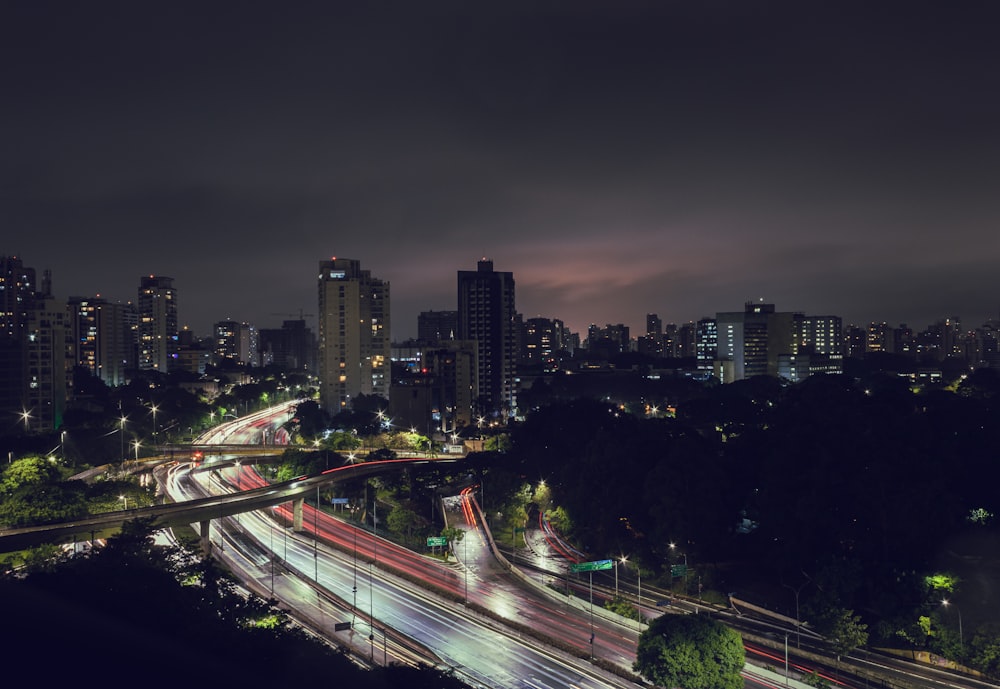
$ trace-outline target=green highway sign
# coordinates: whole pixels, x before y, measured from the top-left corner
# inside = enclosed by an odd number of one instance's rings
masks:
[[[571,563],[570,568],[572,572],[586,572],[611,569],[613,566],[613,560],[602,560],[600,561],[595,561],[579,563]]]
[[[443,546],[447,545],[447,538],[443,537],[427,537],[427,546]]]
[[[671,575],[674,577],[685,576],[687,572],[687,565],[681,564],[671,565]]]

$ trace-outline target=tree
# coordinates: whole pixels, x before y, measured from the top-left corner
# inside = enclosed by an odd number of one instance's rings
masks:
[[[682,687],[686,689],[740,689],[744,684],[741,672],[745,663],[745,653],[740,634],[708,616],[664,614],[654,620],[640,636],[636,660],[632,668],[655,685],[663,687]]]
[[[868,639],[867,624],[862,623],[860,617],[854,614],[852,610],[838,609],[829,621],[829,636],[839,657],[847,655],[857,648],[866,644]]]
[[[450,551],[454,552],[455,546],[463,540],[466,534],[465,530],[455,527],[447,527],[441,530],[441,534],[448,542]]]

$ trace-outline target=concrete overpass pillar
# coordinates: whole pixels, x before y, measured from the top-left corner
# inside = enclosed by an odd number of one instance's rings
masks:
[[[200,543],[203,555],[207,557],[211,555],[210,528],[210,520],[205,520],[200,522]]]
[[[303,519],[303,508],[304,498],[293,499],[293,507],[292,511],[293,515],[293,522],[292,527],[293,531],[298,532],[303,531],[302,523]]]

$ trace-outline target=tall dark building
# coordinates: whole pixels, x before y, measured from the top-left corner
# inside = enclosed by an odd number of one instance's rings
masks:
[[[138,293],[137,307],[138,317],[138,366],[140,370],[156,370],[164,373],[168,372],[171,360],[176,356],[178,340],[177,292],[173,285],[173,278],[149,275],[141,278]]]
[[[262,363],[266,365],[273,364],[287,371],[306,371],[313,374],[316,369],[315,357],[316,339],[312,330],[307,327],[304,319],[284,320],[280,329],[260,329],[260,340]]]
[[[456,339],[458,330],[458,311],[422,311],[418,316],[418,331],[417,336],[419,341],[426,344],[437,344],[444,341]]]
[[[0,256],[0,411],[7,417],[25,411],[26,403],[24,395],[26,385],[28,320],[35,303],[36,275],[34,268],[24,266],[23,261],[15,256]]]
[[[516,363],[518,355],[519,319],[515,307],[515,284],[512,272],[498,272],[493,269],[493,262],[484,258],[478,262],[476,271],[458,271],[458,340],[474,340],[478,345],[477,366],[477,413],[483,416],[510,417],[516,413]]]

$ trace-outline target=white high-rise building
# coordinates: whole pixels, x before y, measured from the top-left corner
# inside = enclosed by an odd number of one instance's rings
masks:
[[[372,277],[369,270],[362,270],[357,259],[333,258],[320,262],[318,280],[318,328],[317,341],[320,383],[321,406],[332,415],[351,407],[354,399],[363,394],[389,398],[391,349],[390,332],[390,286],[388,282]]]

